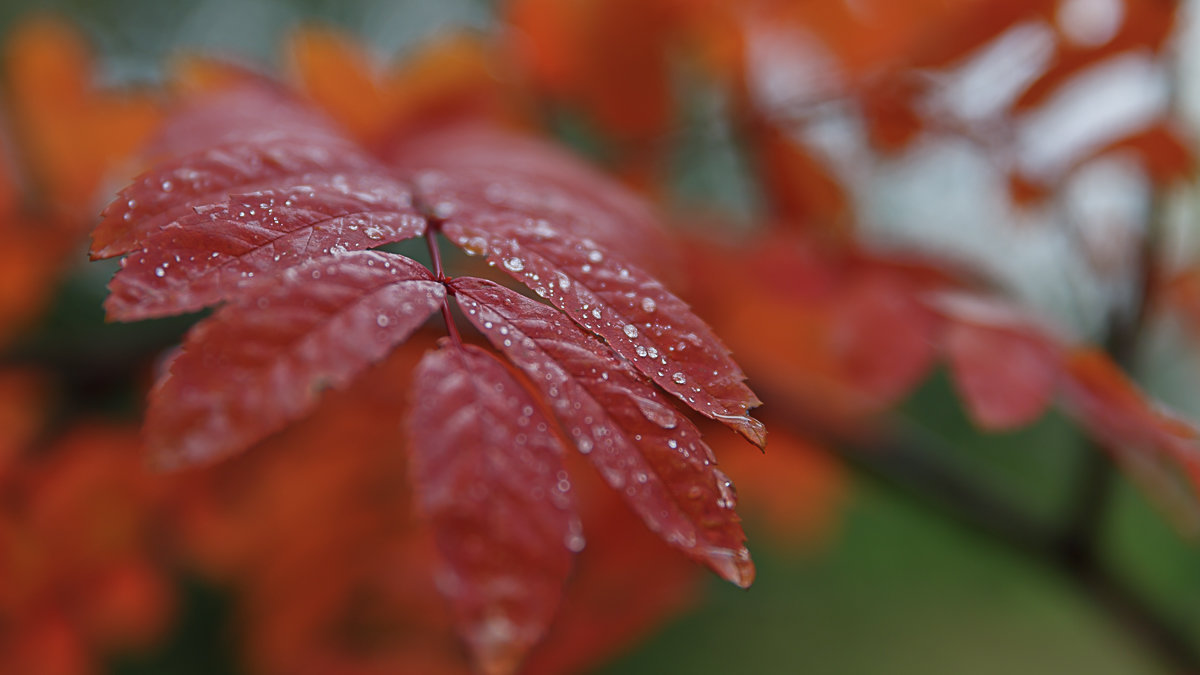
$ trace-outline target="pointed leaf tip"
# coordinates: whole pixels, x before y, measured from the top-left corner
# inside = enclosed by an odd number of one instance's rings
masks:
[[[482,227],[451,220],[442,227],[447,236],[465,249],[486,251],[490,261],[535,292],[584,329],[600,338],[641,374],[700,414],[728,425],[760,447],[765,442],[761,424],[748,416],[748,410],[762,403],[745,384],[746,377],[709,325],[693,313],[690,307],[643,270],[631,265],[590,239],[569,237],[546,221],[520,224],[508,228]]]
[[[526,647],[513,643],[511,623],[505,618],[497,616],[482,625],[471,638],[474,659],[479,670],[484,675],[514,675],[519,670],[525,655]]]
[[[706,552],[706,559],[711,569],[724,579],[744,589],[748,589],[753,583],[756,577],[756,569],[747,548],[742,547],[736,550],[726,549],[712,549]]]
[[[740,435],[760,449],[765,449],[767,432],[764,423],[748,415],[738,416],[716,415],[718,419],[735,430]]]
[[[451,284],[464,315],[539,388],[576,446],[643,521],[666,542],[742,588],[753,582],[754,572],[735,507],[737,499],[730,481],[717,467],[715,458],[688,417],[677,414],[662,395],[613,350],[590,336],[552,308],[486,280],[460,277]]]
[[[545,433],[553,423],[544,417],[535,398],[495,355],[477,347],[445,341],[441,349],[427,353],[415,371],[409,425],[412,475],[419,503],[431,522],[442,561],[443,591],[452,604],[460,631],[482,673],[506,675],[515,671],[529,649],[543,637],[557,608],[574,552],[570,539],[579,529],[570,481],[563,463],[564,449],[555,433]]]

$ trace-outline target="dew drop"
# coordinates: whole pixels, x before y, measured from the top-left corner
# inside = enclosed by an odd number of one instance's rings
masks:
[[[519,630],[507,616],[499,613],[488,614],[471,632],[469,636],[471,644],[490,645],[507,645],[513,642],[519,634]]]
[[[623,326],[624,333],[630,338],[637,338],[639,334],[638,328],[632,324],[627,324]]]
[[[468,239],[462,240],[459,243],[468,255],[483,255],[487,253],[488,249],[487,241],[481,237],[473,237]]]
[[[546,239],[552,238],[556,236],[557,232],[550,223],[550,222],[544,219],[538,219],[534,221],[527,221],[527,226],[531,226],[531,233],[541,238]]]
[[[155,272],[154,272],[156,277],[161,278],[165,276],[165,270],[161,267],[157,267],[159,268],[155,268]]]
[[[586,541],[584,537],[577,532],[572,531],[567,534],[564,540],[564,544],[571,552],[578,553],[584,549],[586,545]]]
[[[650,313],[655,312],[657,307],[655,300],[649,297],[647,297],[642,299],[641,304],[642,308],[645,312]]]
[[[377,315],[376,324],[381,327],[385,327],[389,325],[389,318],[383,314]]]
[[[714,469],[713,473],[716,479],[719,496],[717,503],[718,507],[731,509],[735,507],[737,502],[736,492],[730,479],[722,472]]]
[[[672,429],[676,427],[678,422],[675,413],[667,406],[651,399],[635,396],[633,397],[639,410],[646,419],[664,429]]]
[[[603,256],[600,251],[596,250],[592,250],[588,252],[587,257],[588,260],[593,263],[598,263],[603,260]]]
[[[686,377],[680,372],[675,372],[672,376],[672,380],[676,383],[681,385],[686,383]]]
[[[515,257],[511,257],[504,260],[504,267],[510,271],[519,272],[523,270],[525,266],[523,261],[519,258]]]
[[[169,180],[164,180],[161,184],[161,189],[165,192],[171,192],[173,189],[173,183]]]
[[[592,314],[594,318],[599,319],[601,318],[602,314],[600,308],[597,307],[592,310]]]

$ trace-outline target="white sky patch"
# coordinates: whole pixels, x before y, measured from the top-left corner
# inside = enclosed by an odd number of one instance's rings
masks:
[[[778,113],[832,98],[840,91],[842,80],[836,61],[819,41],[802,31],[771,26],[752,19],[748,28],[747,53],[751,94],[763,109]]]
[[[1058,176],[1079,159],[1107,144],[1147,127],[1164,113],[1168,104],[1169,84],[1164,69],[1147,54],[1130,54],[1107,60],[1081,73],[1060,88],[1046,103],[1024,117],[1019,123],[1017,146],[1020,165],[1026,174],[1046,180]]]
[[[1173,43],[1176,54],[1175,65],[1177,77],[1177,90],[1180,111],[1188,120],[1194,129],[1200,128],[1200,3],[1190,0],[1182,4]]]
[[[1145,174],[1133,157],[1116,155],[1098,158],[1087,163],[1074,172],[1062,190],[1063,210],[1068,226],[1075,227],[1094,265],[1102,272],[1123,267],[1130,268],[1136,263],[1145,220],[1148,214],[1151,188]]]
[[[965,120],[981,120],[1001,114],[1039,76],[1046,70],[1054,53],[1055,39],[1053,30],[1043,22],[1028,22],[1013,27],[985,46],[957,69],[939,78],[944,77],[929,105]]]
[[[870,177],[855,184],[855,197],[863,221],[860,230],[870,246],[914,252],[954,262],[977,271],[1076,336],[1096,335],[1103,326],[1113,299],[1112,283],[1098,276],[1076,238],[1057,220],[1062,214],[1050,209],[1020,210],[1009,201],[1005,174],[995,165],[985,150],[963,139],[941,138],[920,143],[900,158],[881,162]]]
[[[1123,0],[1061,0],[1057,8],[1056,20],[1064,36],[1072,42],[1081,47],[1098,47],[1111,41],[1120,29],[1125,17],[1125,6]]]

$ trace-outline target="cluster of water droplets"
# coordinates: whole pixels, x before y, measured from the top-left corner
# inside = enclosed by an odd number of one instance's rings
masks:
[[[640,393],[626,389],[638,377],[628,372],[618,377],[619,362],[610,370],[598,364],[585,373],[568,374],[558,365],[526,367],[527,372],[541,387],[580,453],[589,456],[609,486],[625,495],[648,527],[669,542],[709,561],[723,575],[741,584],[753,574],[747,551],[736,544],[717,544],[731,523],[728,512],[736,507],[736,495],[731,482],[715,465],[715,458],[690,424],[653,389],[646,388]],[[640,426],[634,421],[621,422],[621,411],[590,406],[581,410],[580,399],[589,398],[571,386],[572,381],[603,400],[603,391],[620,391],[651,427]],[[514,330],[502,333],[504,326],[497,315],[468,301],[464,306],[469,316],[477,317],[486,334],[518,336],[520,350],[533,351],[542,340],[564,340],[562,335],[541,335],[536,342]],[[564,542],[571,551],[583,546],[583,538],[571,532]],[[668,477],[658,475],[655,466],[672,466],[684,473]],[[520,365],[524,359],[517,352],[509,352]],[[665,449],[675,457],[671,460],[659,454]]]
[[[368,247],[374,242],[400,238],[401,231],[419,232],[424,223],[410,214],[389,211],[383,206],[379,212],[372,212],[368,207],[383,200],[402,201],[408,198],[396,200],[395,196],[350,190],[346,193],[357,201],[341,205],[329,205],[325,197],[316,195],[312,186],[297,186],[282,192],[267,191],[260,193],[258,205],[248,204],[237,213],[238,220],[274,232],[248,252],[230,254],[251,266],[261,266],[260,255],[270,255],[271,262],[278,263],[285,259],[325,255],[337,256]],[[305,232],[306,226],[311,226],[311,232]],[[296,248],[302,241],[304,248]],[[253,276],[252,271],[243,276]]]
[[[586,543],[581,522],[577,516],[571,516],[568,522],[567,533],[564,538],[564,544],[569,551],[576,553],[580,552],[585,548]]]

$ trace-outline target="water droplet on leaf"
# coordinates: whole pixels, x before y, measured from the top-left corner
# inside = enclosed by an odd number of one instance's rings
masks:
[[[676,427],[678,422],[674,411],[668,406],[648,398],[633,396],[635,402],[639,410],[645,418],[663,429],[672,429]]]

